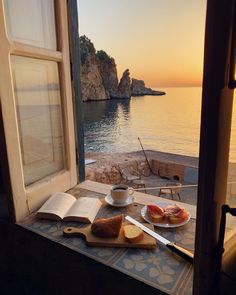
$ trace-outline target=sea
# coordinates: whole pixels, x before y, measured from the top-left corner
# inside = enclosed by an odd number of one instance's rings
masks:
[[[157,88],[156,90],[164,91],[167,95],[159,96],[149,96],[133,97],[129,100],[110,100],[87,102],[83,103],[84,117],[85,151],[89,151],[111,153],[120,153],[141,150],[141,146],[138,137],[139,137],[145,150],[154,150],[171,153],[198,157],[199,151],[200,122],[201,108],[201,97],[202,91],[201,87],[170,87],[168,88]],[[230,162],[236,162],[236,108],[234,104],[231,131],[230,158]]]

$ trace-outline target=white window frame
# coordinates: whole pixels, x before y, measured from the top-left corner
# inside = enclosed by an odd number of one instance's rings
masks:
[[[76,157],[73,108],[71,84],[69,48],[67,2],[66,0],[60,0],[54,1],[55,5],[56,28],[58,49],[57,51],[50,50],[33,46],[10,40],[7,36],[3,5],[4,0],[0,0],[0,38],[1,42],[0,51],[0,58],[1,62],[0,71],[0,100],[2,111],[10,175],[16,221],[20,221],[35,210],[55,191],[65,191],[76,185],[78,180],[77,176]],[[14,87],[13,83],[10,59],[11,55],[21,56],[57,62],[59,66],[60,85],[65,148],[65,169],[36,182],[29,186],[25,187],[22,162],[15,101]]]

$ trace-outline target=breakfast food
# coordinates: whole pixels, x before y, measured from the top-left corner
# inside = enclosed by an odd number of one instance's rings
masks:
[[[164,210],[165,210],[165,215],[168,219],[170,223],[175,224],[177,224],[183,222],[188,219],[189,215],[185,208],[181,208],[181,207],[175,204],[176,205],[171,205],[167,206]]]
[[[143,239],[144,235],[143,230],[138,227],[135,225],[125,225],[123,228],[125,238],[131,243],[137,243],[141,241]]]
[[[105,238],[114,237],[118,237],[122,224],[123,217],[122,215],[118,215],[110,218],[104,218],[98,219],[92,223],[91,228],[92,233],[97,236],[100,237]]]
[[[156,205],[152,204],[151,205],[147,205],[147,214],[152,223],[159,223],[164,222],[166,221],[170,223],[175,224],[181,223],[188,219],[189,215],[185,208],[183,208],[175,204],[174,205],[170,205],[164,208],[162,208]]]
[[[147,205],[147,212],[148,216],[151,220],[154,223],[158,223],[162,221],[165,217],[165,213],[164,209],[156,205]]]

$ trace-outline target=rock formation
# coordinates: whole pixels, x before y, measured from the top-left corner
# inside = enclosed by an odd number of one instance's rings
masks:
[[[130,98],[131,96],[131,81],[130,76],[129,69],[126,69],[123,74],[119,83],[118,88],[118,95],[123,98]]]
[[[131,82],[129,70],[127,70],[129,69],[125,70],[120,80],[119,84],[117,88],[117,91],[115,91],[110,94],[112,99],[130,99],[131,97]]]
[[[103,82],[103,84],[106,90],[108,91],[111,98],[117,93],[118,89],[118,81],[117,70],[114,58],[110,57],[105,51],[101,50],[99,51],[98,51],[96,55],[99,61],[100,71]]]
[[[105,51],[101,50],[96,52],[96,50],[93,44],[90,39],[85,36],[81,36],[80,39],[81,79],[82,97],[83,101],[95,100],[114,99],[128,99],[132,96],[149,95],[161,95],[166,94],[163,92],[155,91],[150,88],[145,87],[144,81],[135,79],[132,79],[132,84],[131,82],[129,70],[125,70],[119,82],[118,81],[117,70],[114,58],[110,57]]]
[[[81,67],[80,71],[81,73],[80,78],[81,76],[82,99],[83,101],[94,100],[98,100],[109,99],[110,97],[103,84],[103,81],[100,73],[100,69],[98,60],[96,55],[96,51],[92,42],[85,36],[81,36],[80,39],[81,62]]]
[[[136,96],[151,95],[163,95],[166,93],[164,92],[158,91],[152,90],[154,89],[148,88],[146,87],[144,82],[145,81],[132,78],[131,89],[132,96]]]

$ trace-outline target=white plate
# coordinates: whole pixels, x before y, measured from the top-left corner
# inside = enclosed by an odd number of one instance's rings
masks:
[[[114,203],[113,198],[112,200],[111,195],[107,195],[105,198],[106,203],[107,203],[112,206],[117,207],[125,207],[133,203],[134,202],[134,198],[133,196],[129,196],[127,200],[125,201],[127,202],[121,203]]]
[[[153,223],[148,216],[147,211],[147,206],[144,206],[141,210],[141,215],[143,219],[149,223],[159,227],[166,228],[174,228],[182,226],[189,222],[189,221],[191,217],[189,213],[188,219],[187,219],[183,222],[176,224],[172,224],[167,221],[166,222],[158,223]],[[162,208],[164,208],[169,205],[171,205],[170,203],[164,202],[155,202],[154,204]]]

